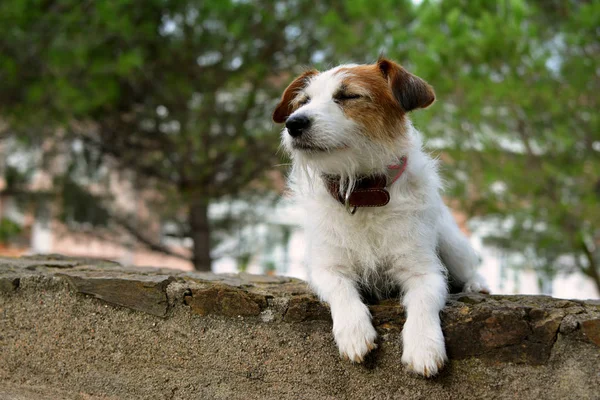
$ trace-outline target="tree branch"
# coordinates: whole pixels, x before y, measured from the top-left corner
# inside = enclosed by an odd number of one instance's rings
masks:
[[[600,295],[600,271],[599,273],[597,262],[593,253],[586,243],[584,238],[581,238],[580,244],[585,255],[588,261],[588,267],[583,269],[584,274],[591,278],[594,282],[597,290]]]
[[[166,246],[156,242],[146,236],[146,235],[139,231],[130,223],[124,218],[118,217],[113,215],[112,220],[124,229],[140,243],[150,250],[158,252],[174,257],[191,262],[191,258],[173,251]]]
[[[171,183],[175,181],[172,176],[166,174],[164,170],[148,165],[144,165],[135,160],[130,157],[126,157],[122,151],[114,147],[107,145],[108,142],[103,140],[102,143],[84,135],[77,135],[85,143],[94,147],[103,154],[113,157],[115,161],[125,169],[133,170],[147,177],[152,178]]]

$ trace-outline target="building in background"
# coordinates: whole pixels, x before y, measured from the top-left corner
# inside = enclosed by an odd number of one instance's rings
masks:
[[[56,204],[48,194],[52,192],[52,177],[43,171],[36,171],[26,189],[28,198],[35,198],[35,202],[27,200],[20,193],[9,189],[0,164],[0,223],[15,228],[9,238],[0,239],[0,256],[17,256],[33,254],[62,254],[68,256],[96,258],[113,260],[126,265],[145,266],[158,266],[186,270],[192,270],[192,264],[184,259],[149,250],[121,233],[79,224],[79,229],[71,229],[57,218]],[[143,204],[136,204],[136,198],[130,187],[123,186],[116,178],[114,184],[119,186],[120,202],[127,203],[128,207],[134,210],[136,215],[144,217],[148,214]],[[170,247],[171,250],[184,256],[189,256],[189,248],[175,244]],[[153,221],[151,234],[160,236],[159,221]]]

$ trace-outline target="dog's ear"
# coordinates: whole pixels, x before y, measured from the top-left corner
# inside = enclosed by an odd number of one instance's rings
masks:
[[[408,72],[402,67],[394,62],[384,58],[380,57],[377,63],[378,68],[387,80],[392,90],[394,96],[406,112],[419,108],[426,108],[434,102],[435,98],[435,94],[433,88],[426,82],[422,79]]]
[[[314,69],[306,71],[295,79],[286,89],[283,94],[281,100],[275,109],[272,116],[273,121],[277,123],[284,123],[286,120],[292,112],[292,100],[297,96],[298,92],[306,86],[310,78],[318,73],[318,71]]]

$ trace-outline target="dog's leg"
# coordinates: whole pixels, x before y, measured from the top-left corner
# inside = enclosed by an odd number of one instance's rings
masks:
[[[480,262],[479,257],[474,250],[467,239],[458,227],[452,215],[447,207],[443,205],[441,219],[438,234],[438,251],[442,260],[453,280],[459,284],[463,292],[478,292],[490,294],[490,290],[485,280],[477,271],[477,267]]]
[[[445,303],[447,292],[446,279],[442,272],[441,265],[437,265],[433,268],[425,268],[423,272],[407,271],[399,274],[398,277],[404,294],[403,301],[407,318],[402,331],[403,345],[402,361],[408,369],[426,377],[435,375],[447,359],[439,314]]]
[[[339,268],[321,265],[314,265],[311,274],[311,284],[321,299],[330,305],[333,322],[333,333],[340,352],[340,356],[354,362],[362,362],[368,352],[376,347],[375,341],[377,334],[372,325],[370,312],[367,307],[362,301],[354,280],[340,272]]]

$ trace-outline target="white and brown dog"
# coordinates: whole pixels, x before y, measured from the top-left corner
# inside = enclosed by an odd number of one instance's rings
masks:
[[[403,362],[409,369],[425,376],[435,375],[447,359],[439,314],[445,303],[448,290],[448,271],[450,280],[461,285],[465,292],[489,292],[486,283],[476,271],[479,258],[459,229],[440,195],[441,187],[436,161],[423,152],[421,136],[410,123],[407,113],[416,109],[428,107],[436,97],[428,84],[392,61],[383,58],[373,65],[343,65],[324,72],[309,70],[294,80],[285,91],[273,115],[274,122],[285,123],[281,142],[294,159],[290,184],[296,199],[306,212],[304,228],[308,243],[306,262],[310,269],[310,283],[319,296],[331,306],[333,331],[341,356],[360,363],[367,353],[376,347],[376,332],[372,325],[370,312],[362,300],[363,288],[381,298],[399,288],[407,315],[403,331]]]

